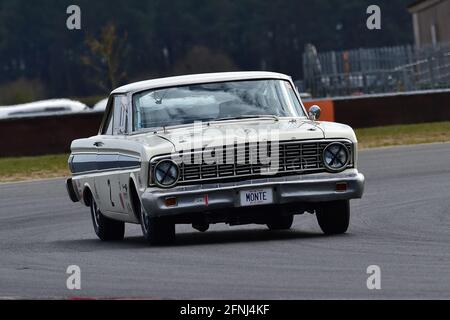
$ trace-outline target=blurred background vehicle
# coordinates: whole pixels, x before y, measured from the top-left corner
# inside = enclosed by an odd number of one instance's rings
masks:
[[[67,99],[53,99],[51,100],[46,100],[11,106],[6,106],[0,107],[0,119],[16,118],[31,117],[46,116],[50,116],[64,114],[80,113],[84,112],[88,109],[87,105],[80,102]]]
[[[108,98],[105,98],[96,103],[91,109],[90,107],[90,111],[97,112],[103,112],[105,111],[107,106]]]
[[[106,108],[106,106],[108,103],[108,98],[103,98],[105,99],[98,100],[97,102],[88,104],[88,108],[86,110],[89,112],[105,112]],[[90,100],[92,100],[91,98]]]

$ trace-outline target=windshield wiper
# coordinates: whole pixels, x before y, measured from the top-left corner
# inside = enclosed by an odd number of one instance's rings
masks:
[[[240,115],[242,116],[231,117],[227,117],[214,119],[204,119],[200,120],[205,124],[208,124],[212,122],[217,122],[231,120],[254,119],[259,119],[263,118],[272,119],[275,121],[279,121],[279,117],[275,115]],[[152,127],[144,128],[138,131],[139,134],[147,133],[150,132],[157,133],[161,131],[165,133],[169,130],[168,129],[190,126],[194,124],[194,121],[189,123],[169,124]]]
[[[276,121],[279,121],[279,117],[274,115],[242,115],[240,116],[232,117],[228,117],[213,119],[210,120],[210,122],[222,121],[233,120],[249,119],[266,118],[270,118]]]

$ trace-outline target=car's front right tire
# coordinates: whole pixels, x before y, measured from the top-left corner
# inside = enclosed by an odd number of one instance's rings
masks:
[[[271,230],[288,230],[292,228],[293,220],[293,215],[282,215],[284,216],[280,216],[272,217],[270,220],[267,224],[267,227]]]
[[[91,215],[94,228],[96,235],[103,241],[119,241],[124,239],[125,229],[125,223],[119,221],[113,220],[103,215],[98,206],[93,196],[91,200],[90,207]]]

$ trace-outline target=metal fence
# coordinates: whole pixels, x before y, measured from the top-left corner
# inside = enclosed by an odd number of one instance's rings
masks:
[[[304,70],[303,91],[308,92],[314,97],[338,96],[383,93],[422,90],[427,89],[446,88],[450,87],[450,44],[441,44],[437,46],[418,48],[408,45],[404,46],[351,50],[347,51],[318,53],[312,45],[308,45],[303,56],[303,66]]]

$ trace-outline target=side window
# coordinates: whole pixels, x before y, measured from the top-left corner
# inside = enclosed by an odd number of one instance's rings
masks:
[[[111,113],[109,117],[105,126],[106,130],[105,129],[104,134],[108,135],[112,135],[113,132],[112,127],[113,120],[112,113]]]
[[[116,135],[120,135],[126,133],[127,125],[127,110],[126,106],[127,102],[125,94],[120,96],[116,96],[114,97],[113,106],[113,134]]]

